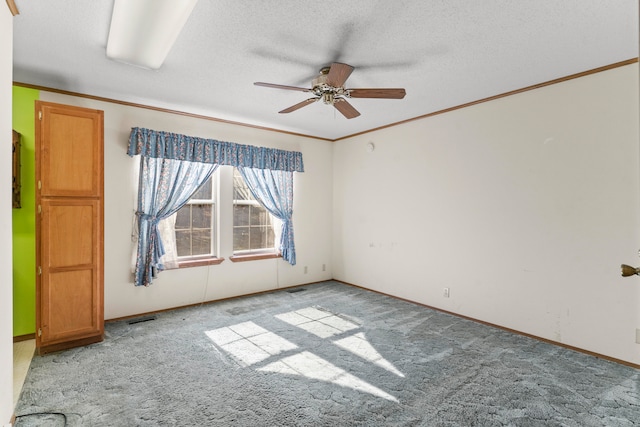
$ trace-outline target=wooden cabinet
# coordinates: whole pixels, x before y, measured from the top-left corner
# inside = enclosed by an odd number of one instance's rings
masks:
[[[103,286],[104,267],[103,258],[103,115],[102,111],[36,101],[36,220],[37,271],[36,290],[36,346],[40,354],[80,345],[101,341],[104,333]]]

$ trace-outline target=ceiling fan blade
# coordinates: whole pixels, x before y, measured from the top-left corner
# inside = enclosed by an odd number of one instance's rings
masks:
[[[360,114],[354,107],[343,98],[339,98],[334,100],[334,107],[344,115],[347,119],[351,119],[359,116]]]
[[[349,89],[349,96],[353,98],[374,98],[397,99],[402,99],[406,94],[405,89],[401,88],[376,88],[372,89]]]
[[[279,89],[292,90],[304,92],[312,92],[312,90],[308,88],[304,88],[292,86],[283,85],[275,84],[260,82],[254,82],[254,85],[259,86],[273,88]]]
[[[355,68],[351,66],[343,63],[334,62],[330,67],[326,82],[329,86],[338,87],[342,87],[354,69]]]
[[[308,99],[303,101],[283,110],[279,111],[280,114],[289,113],[295,111],[318,100],[320,98],[310,98]]]

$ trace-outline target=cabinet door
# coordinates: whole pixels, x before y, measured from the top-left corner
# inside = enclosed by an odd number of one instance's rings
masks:
[[[39,103],[40,109],[40,136],[45,142],[40,148],[41,197],[69,196],[80,197],[101,197],[103,189],[103,183],[102,140],[103,136],[102,115],[101,111],[48,103]]]
[[[36,285],[36,346],[39,353],[57,350],[102,340],[104,331],[103,288],[103,118],[102,111],[36,101],[36,178],[37,182],[36,259],[38,270]]]
[[[42,275],[40,296],[41,302],[41,342],[45,345],[102,335],[102,313],[101,277],[99,257],[101,257],[99,227],[102,209],[100,200],[63,199],[49,200],[44,199],[41,204],[41,261]]]

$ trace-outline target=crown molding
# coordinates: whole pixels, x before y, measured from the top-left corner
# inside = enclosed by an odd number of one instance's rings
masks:
[[[436,111],[401,121],[392,123],[379,127],[334,139],[334,142],[350,138],[383,129],[434,116],[465,108],[479,104],[510,96],[556,84],[579,78],[617,68],[633,64],[639,62],[639,58],[635,57],[630,59],[585,71],[548,81],[514,90],[500,94],[462,104],[441,110]]]
[[[450,112],[456,110],[533,90],[617,68],[640,62],[639,57],[630,59],[559,78],[481,99],[397,122],[334,139],[326,138],[278,129],[222,119],[204,115],[190,113],[164,108],[96,96],[14,81],[13,85],[29,88],[67,95],[107,102],[179,115],[240,126],[275,132],[331,142],[336,142],[383,129],[400,125],[410,122]]]

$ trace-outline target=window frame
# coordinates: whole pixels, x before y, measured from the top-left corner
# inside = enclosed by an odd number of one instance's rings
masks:
[[[235,250],[233,232],[232,235],[232,249],[233,255],[229,257],[232,262],[239,262],[255,260],[278,258],[281,257],[281,252],[276,248],[277,243],[275,240],[277,236],[273,227],[275,217],[251,194],[249,193],[251,199],[236,199],[232,197],[232,209],[237,205],[246,205],[260,207],[265,210],[266,215],[270,217],[269,224],[274,234],[274,238],[273,247],[242,250]],[[237,168],[233,167],[232,182],[233,194],[235,197],[235,176]],[[235,233],[235,214],[232,210],[232,229]],[[245,182],[242,176],[238,171],[238,176]],[[250,218],[248,228],[251,228]]]
[[[282,258],[282,255],[277,247],[278,243],[275,239],[278,235],[274,232],[274,247],[270,248],[255,249],[250,251],[233,251],[234,207],[235,203],[234,194],[234,181],[233,174],[235,167],[222,165],[212,175],[212,194],[213,216],[212,227],[215,234],[211,240],[213,255],[198,255],[190,257],[177,257],[178,269],[221,264],[226,258],[219,254],[231,252],[228,258],[232,263]],[[255,198],[251,200],[238,200],[243,204],[262,206]],[[208,203],[210,199],[190,199],[186,204],[196,204],[203,201]],[[276,218],[267,211],[266,214],[271,216],[271,227]]]
[[[211,234],[210,253],[190,256],[177,256],[176,260],[179,268],[185,268],[221,264],[225,258],[217,256],[220,249],[218,244],[219,234],[219,206],[220,200],[217,188],[220,177],[217,169],[209,179],[211,182],[211,199],[190,199],[182,208],[188,205],[202,204],[207,204],[211,205],[212,212],[211,227]],[[174,232],[180,231],[176,229]]]

